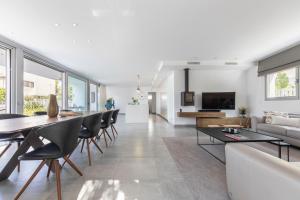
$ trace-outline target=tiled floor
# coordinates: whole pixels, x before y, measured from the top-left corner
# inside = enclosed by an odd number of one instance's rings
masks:
[[[196,199],[223,200],[228,199],[226,191],[225,170],[225,166],[204,151],[196,145],[195,134],[195,129],[187,127],[173,127],[160,118],[153,116],[148,124],[124,124],[124,116],[120,116],[117,128],[119,131],[119,136],[107,149],[101,141],[101,146],[104,151],[102,156],[92,145],[92,166],[88,166],[87,153],[85,148],[82,154],[79,147],[71,157],[71,158],[80,168],[85,175],[81,177],[67,165],[62,169],[62,183],[63,199],[71,200],[75,199],[82,200],[88,200],[92,199],[103,200],[121,200],[125,199],[138,200],[148,199],[159,200],[183,200]],[[21,199],[35,200],[51,200],[56,199],[56,194],[55,177],[52,173],[48,181],[46,177],[47,169],[45,166],[21,197]],[[24,184],[38,164],[38,162],[30,161],[24,161],[21,165],[21,172],[19,173],[15,170],[8,180],[0,182],[0,200],[6,200],[12,199]],[[8,157],[1,158],[0,166],[1,169]]]
[[[188,188],[182,175],[179,171],[162,138],[164,137],[185,136],[194,136],[194,131],[186,129],[178,130],[173,127],[160,118],[153,117],[148,125],[144,124],[131,124],[129,125],[124,123],[124,116],[121,116],[117,128],[119,131],[119,137],[106,149],[104,144],[101,141],[101,146],[104,151],[103,156],[93,147],[92,160],[92,166],[88,166],[87,153],[85,148],[82,154],[79,147],[71,158],[81,169],[84,174],[83,178],[77,175],[67,164],[62,171],[62,183],[63,199],[77,199],[81,200],[94,199],[102,199],[104,200],[119,199],[117,200],[128,199],[138,200],[143,199],[194,199]],[[47,169],[45,166],[21,197],[21,199],[33,200],[56,199],[56,194],[55,177],[52,173],[48,181],[46,177]],[[12,199],[32,173],[38,164],[38,162],[32,161],[24,161],[21,165],[21,172],[19,173],[15,170],[8,180],[0,182],[0,199]],[[1,168],[8,158],[6,156],[1,159]]]

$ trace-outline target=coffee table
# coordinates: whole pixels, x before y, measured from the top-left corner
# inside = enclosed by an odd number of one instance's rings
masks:
[[[274,145],[278,146],[278,157],[281,158],[282,158],[282,150],[281,152],[282,147],[286,147],[287,149],[287,160],[289,163],[290,159],[290,147],[291,145],[287,143],[280,141],[270,141],[272,142],[268,142]]]
[[[211,128],[197,128],[197,144],[203,149],[211,155],[221,162],[225,164],[225,163],[226,162],[219,158],[204,147],[204,146],[211,145],[225,145],[228,143],[239,143],[260,142],[267,142],[271,143],[279,142],[278,144],[284,140],[277,138],[261,134],[250,130],[244,129],[239,129],[240,133],[236,134],[229,134],[225,133],[221,130],[225,129],[223,128],[214,127],[216,128],[209,127]],[[209,136],[214,139],[210,141],[211,143],[200,144],[199,141],[199,131]],[[215,139],[220,142],[215,142],[214,138]],[[232,138],[232,136],[235,137],[240,137],[238,138]],[[280,145],[280,149],[281,151],[281,147]]]

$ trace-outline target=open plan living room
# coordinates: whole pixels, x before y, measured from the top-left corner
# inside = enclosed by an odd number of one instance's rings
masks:
[[[115,0],[0,0],[0,200],[300,200],[300,0],[294,0]]]

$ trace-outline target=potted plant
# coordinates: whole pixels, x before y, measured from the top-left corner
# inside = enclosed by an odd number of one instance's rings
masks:
[[[239,114],[242,118],[246,118],[245,117],[247,113],[247,108],[245,107],[239,107],[238,111],[239,109]]]

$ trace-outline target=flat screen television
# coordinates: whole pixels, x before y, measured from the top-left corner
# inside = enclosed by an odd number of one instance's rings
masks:
[[[234,110],[235,108],[235,92],[204,92],[206,93],[202,93],[202,109],[206,109],[227,110]]]

